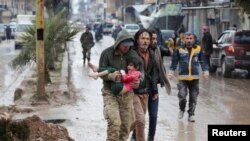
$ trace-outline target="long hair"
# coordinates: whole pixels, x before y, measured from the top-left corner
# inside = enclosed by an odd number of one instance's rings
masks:
[[[134,36],[134,43],[135,41],[134,45],[135,49],[138,47],[138,43],[137,42],[139,38],[139,37],[143,32],[147,32],[149,34],[150,38],[150,41],[152,37],[152,33],[147,29],[143,28],[141,29],[137,32],[136,33]]]

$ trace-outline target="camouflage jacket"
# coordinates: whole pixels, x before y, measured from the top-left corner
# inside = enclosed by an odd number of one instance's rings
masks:
[[[94,43],[93,39],[94,41],[93,36],[91,32],[84,32],[81,36],[80,41],[82,45],[82,48],[87,48],[91,46],[92,47]]]

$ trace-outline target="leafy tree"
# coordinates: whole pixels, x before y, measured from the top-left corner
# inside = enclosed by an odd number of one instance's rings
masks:
[[[243,13],[245,13],[250,14],[250,5],[249,0],[235,0],[236,3],[240,6]]]
[[[49,17],[47,18],[49,19],[45,19],[44,41],[45,51],[45,77],[46,82],[51,82],[49,74],[49,70],[51,70],[55,69],[55,62],[58,58],[58,55],[63,52],[64,52],[65,49],[61,47],[66,44],[67,41],[71,41],[75,35],[79,32],[79,29],[73,28],[73,23],[69,24],[66,19],[67,15],[67,11],[63,10],[57,14],[55,14],[52,10],[48,12]],[[34,26],[30,27],[26,29],[26,34],[22,35],[23,47],[20,53],[11,63],[12,67],[16,68],[17,67],[21,67],[27,64],[32,61],[36,61],[36,27],[34,23]]]

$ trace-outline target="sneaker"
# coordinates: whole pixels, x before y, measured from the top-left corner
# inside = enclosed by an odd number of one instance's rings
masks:
[[[184,111],[180,111],[178,117],[180,119],[182,119],[184,116]]]
[[[191,122],[195,122],[194,116],[192,115],[193,116],[189,116],[188,121]]]

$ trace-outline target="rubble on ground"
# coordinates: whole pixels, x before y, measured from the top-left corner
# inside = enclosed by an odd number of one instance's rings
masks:
[[[5,112],[1,112],[3,113],[0,113],[0,141],[4,140],[5,141],[21,141],[25,140],[30,141],[72,141],[74,140],[69,137],[69,134],[66,128],[60,125],[53,124],[51,123],[47,123],[40,119],[38,116],[34,115],[30,117],[24,118],[26,119],[17,120],[13,120],[11,115]]]

